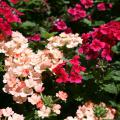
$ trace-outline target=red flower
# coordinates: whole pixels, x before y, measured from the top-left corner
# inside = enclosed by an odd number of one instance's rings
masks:
[[[69,8],[68,11],[68,13],[73,16],[73,20],[76,21],[80,19],[81,19],[85,18],[87,14],[86,13],[86,12],[82,7],[80,4],[75,4],[77,5],[73,8]]]
[[[67,34],[72,33],[72,29],[68,27],[67,30],[66,28],[64,32]]]
[[[81,0],[81,2],[84,6],[85,8],[89,8],[93,6],[94,1],[92,0]]]
[[[72,65],[71,69],[67,71],[70,71],[70,73],[67,73],[66,71],[67,67],[65,68],[63,67],[68,65],[65,63],[59,64],[55,69],[54,67],[53,71],[58,77],[56,80],[57,83],[69,83],[67,82],[72,83],[81,83],[82,81],[82,77],[80,73],[82,70],[83,72],[87,69],[86,68],[80,65],[79,56],[75,55],[77,56],[72,57],[74,58],[69,61]]]
[[[73,57],[74,58],[70,60],[70,62],[72,65],[76,65],[80,64],[79,58],[81,58],[77,55],[76,55]]]
[[[100,11],[105,11],[106,9],[105,3],[102,2],[102,3],[97,4],[97,9]]]
[[[72,83],[81,83],[82,81],[82,76],[79,74],[75,72],[70,72],[69,82]]]
[[[111,51],[110,46],[111,45],[106,44],[104,49],[103,50],[101,54],[101,57],[106,59],[107,61],[111,61],[112,59],[112,58],[110,54],[111,54],[110,49]]]
[[[56,26],[57,30],[61,31],[62,29],[62,31],[67,29],[67,27],[66,23],[62,20],[58,19],[60,20],[55,21],[54,25]]]
[[[34,41],[40,41],[40,39],[41,39],[39,34],[35,34],[32,36],[28,37],[29,40]]]
[[[10,2],[14,3],[12,4],[16,4],[20,1],[18,0],[10,0]]]
[[[105,45],[105,43],[100,41],[101,40],[95,39],[94,39],[91,44],[90,47],[92,50],[96,52],[96,51],[100,51],[102,47],[103,49]]]
[[[20,18],[19,17],[20,15],[24,15],[18,11],[14,8],[10,7],[6,2],[0,2],[0,15],[1,13],[0,18],[0,29],[3,33],[7,35],[11,35],[12,33],[11,27],[11,23],[16,22],[21,22]]]
[[[63,67],[64,67],[65,63],[61,63],[63,64],[60,64],[56,67],[53,69],[53,71],[58,77],[56,80],[57,83],[64,83],[68,82],[68,76],[69,78],[68,74]]]

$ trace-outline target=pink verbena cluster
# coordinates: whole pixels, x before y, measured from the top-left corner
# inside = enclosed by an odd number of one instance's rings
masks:
[[[79,49],[79,52],[85,54],[87,59],[89,60],[90,59],[97,59],[95,58],[100,57],[107,60],[107,61],[111,61],[112,59],[112,52],[111,48],[115,45],[120,41],[120,22],[114,21],[112,21],[108,23],[100,26],[99,28],[94,28],[94,31],[92,32],[87,33],[82,35],[83,40],[83,44],[82,45]]]
[[[53,26],[53,30],[56,31],[63,32],[64,31],[66,33],[71,33],[72,31],[70,27],[68,27],[64,20],[60,19],[56,19],[58,20],[54,21]]]
[[[19,17],[20,15],[24,15],[18,11],[14,8],[13,8],[7,4],[7,3],[2,0],[0,2],[0,29],[3,33],[7,35],[11,35],[12,34],[11,27],[11,23],[17,22],[18,23],[22,22],[21,21]]]
[[[87,12],[86,9],[91,8],[93,5],[94,1],[92,0],[81,0],[80,3],[77,3],[74,8],[70,8],[68,9],[68,13],[73,16],[73,20],[76,21],[80,19],[82,19],[86,17],[87,16]]]
[[[111,9],[112,7],[112,3],[108,3],[110,4],[102,2],[98,4],[97,5],[97,9],[100,11],[106,11],[107,9]]]
[[[18,114],[13,111],[12,108],[8,107],[7,108],[1,109],[0,110],[0,119],[11,120],[24,120],[24,119],[23,115]]]
[[[53,69],[53,71],[57,76],[58,78],[56,80],[57,83],[81,83],[82,81],[82,74],[81,76],[80,72],[84,72],[85,71],[85,67],[81,66],[79,60],[79,55],[78,57],[77,55],[73,57],[69,62],[71,65],[71,67],[69,73],[67,72],[65,68],[68,66],[67,63],[67,62],[63,62],[63,63],[58,65],[57,67]]]
[[[66,11],[73,17],[73,21],[75,21],[83,19],[87,17],[88,17],[88,20],[96,7],[98,11],[104,11],[112,8],[112,3],[108,3],[100,2],[96,5],[93,0],[79,0],[81,1],[74,6],[76,7],[70,8]],[[89,8],[93,9],[91,13],[89,12]]]
[[[74,8],[70,8],[68,9],[68,13],[73,16],[73,20],[76,21],[80,19],[82,19],[86,17],[87,15],[86,11],[84,9],[81,4],[76,4]]]
[[[44,50],[40,50],[36,53],[33,52],[28,46],[28,40],[22,36],[22,34],[18,32],[13,32],[12,36],[11,41],[6,42],[2,42],[0,48],[5,54],[6,56],[5,62],[5,66],[6,72],[4,76],[3,83],[5,83],[5,85],[3,89],[4,91],[5,92],[10,94],[13,95],[13,99],[18,103],[22,104],[23,102],[27,101],[33,104],[34,104],[32,100],[35,99],[35,104],[37,104],[41,99],[39,95],[44,89],[43,87],[42,78],[42,72],[46,70],[47,68],[52,70],[55,67],[60,63],[62,62],[61,58],[63,57],[62,53],[57,49],[51,50],[46,49]]]
[[[107,107],[105,103],[101,103],[98,105],[91,102],[86,102],[83,106],[79,106],[77,112],[76,111],[76,116],[75,117],[69,116],[65,119],[63,120],[104,120],[102,119],[107,120],[110,119],[108,120],[113,120],[115,118],[116,110],[114,108],[108,107]],[[96,112],[95,109],[97,107],[101,108],[105,111],[104,112],[103,111],[104,115],[100,114],[102,115],[98,117],[95,113]]]
[[[31,36],[29,36],[27,37],[29,41],[40,41],[41,39],[40,35],[39,34],[35,34]]]

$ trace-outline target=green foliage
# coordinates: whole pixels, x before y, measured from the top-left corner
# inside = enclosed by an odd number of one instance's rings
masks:
[[[120,11],[120,5],[119,0],[94,0],[95,2],[94,7],[86,10],[91,16],[91,20],[87,18],[87,17],[81,20],[75,21],[71,21],[71,16],[67,14],[67,9],[75,6],[75,3],[79,3],[79,0],[48,0],[47,2],[44,0],[29,0],[28,2],[20,1],[17,5],[10,4],[25,14],[21,18],[23,23],[19,24],[13,24],[13,30],[17,30],[21,32],[26,36],[32,35],[36,33],[39,33],[41,37],[41,41],[29,41],[29,47],[33,49],[34,52],[45,49],[47,43],[47,39],[58,34],[53,28],[54,21],[58,19],[62,19],[66,22],[67,26],[71,28],[74,33],[78,33],[82,34],[92,30],[92,29],[112,20],[120,21],[120,16],[118,11]],[[86,67],[86,72],[79,73],[83,76],[83,80],[81,84],[55,84],[55,76],[51,73],[46,73],[42,78],[44,81],[45,91],[45,95],[42,96],[42,99],[46,106],[51,106],[54,102],[52,95],[55,95],[56,91],[63,90],[67,92],[69,96],[69,99],[62,109],[61,117],[51,117],[45,120],[62,120],[67,116],[70,111],[67,111],[73,106],[71,112],[73,116],[77,108],[79,104],[84,104],[86,101],[91,100],[96,102],[100,102],[102,101],[116,108],[118,112],[118,120],[120,119],[120,82],[120,42],[112,48],[113,54],[113,58],[112,62],[107,62],[102,59],[90,60],[86,60],[84,55],[80,55],[80,61],[82,65]],[[78,53],[76,48],[72,49],[69,49],[64,46],[64,47],[58,49],[63,50],[64,56],[63,60],[68,60]],[[97,11],[96,5],[100,2],[113,3],[113,8],[109,10],[103,11]],[[107,111],[104,107],[97,105],[94,110],[96,117],[104,117]],[[26,120],[40,120],[35,110],[31,108],[31,112],[27,111],[30,115],[26,114]],[[0,73],[2,73],[1,78],[2,78],[4,70],[4,54],[0,54]],[[72,65],[68,63],[69,69]]]
[[[43,99],[45,105],[50,107],[53,103],[53,101],[52,96],[50,96],[42,95],[42,99]]]
[[[102,118],[106,116],[107,110],[106,111],[105,107],[101,106],[97,105],[99,106],[95,106],[94,109],[94,113],[96,117],[100,118],[101,117]]]

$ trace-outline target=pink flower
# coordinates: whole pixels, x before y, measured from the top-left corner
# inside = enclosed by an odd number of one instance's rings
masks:
[[[3,113],[1,108],[0,110],[0,118],[1,118]]]
[[[91,43],[90,48],[94,51],[100,51],[103,47],[104,49],[105,43],[100,41],[101,40],[95,39],[92,41],[92,45]]]
[[[21,21],[19,17],[19,16],[23,14],[21,13],[14,8],[10,7],[6,2],[2,1],[0,1],[0,15],[1,13],[0,22],[0,29],[4,34],[9,36],[10,35],[12,34],[11,25],[11,23],[15,22],[19,22],[17,23],[21,22]],[[12,0],[12,2],[16,3],[18,0]]]
[[[44,106],[39,110],[38,111],[38,116],[42,118],[43,119],[47,117],[49,117],[49,116],[51,112],[51,108],[49,107]]]
[[[31,41],[40,41],[40,39],[41,39],[39,34],[34,34],[34,35],[27,38]]]
[[[75,4],[77,5],[73,8],[69,8],[67,11],[69,14],[73,16],[73,20],[76,21],[80,19],[81,19],[85,18],[87,14],[86,13],[86,12],[82,7],[80,4]]]
[[[40,100],[36,105],[37,108],[40,109],[42,108],[44,104],[42,100]]]
[[[79,75],[80,74],[72,71],[71,70],[69,79],[70,83],[81,83],[82,81],[82,77],[83,76]]]
[[[70,61],[70,62],[72,65],[76,65],[80,64],[80,60],[79,62],[80,57],[77,55],[75,55]]]
[[[57,113],[55,114],[60,114],[61,110],[60,112],[61,106],[58,104],[53,104],[52,111],[53,109],[53,112]]]
[[[14,110],[13,112],[12,108],[8,107],[6,109],[2,109],[2,112],[5,117],[9,117],[9,116],[14,114]]]
[[[35,94],[34,94],[30,97],[28,97],[28,102],[29,102],[33,105],[37,104],[41,99],[41,97],[39,95]]]
[[[86,7],[84,8],[89,8],[93,6],[94,1],[92,0],[81,0],[80,2]]]
[[[112,5],[114,4],[110,3],[108,4],[110,9],[114,6]]]
[[[67,30],[66,28],[64,32],[67,34],[72,33],[72,29],[68,27]]]
[[[66,23],[62,20],[58,19],[59,20],[55,21],[54,25],[56,26],[57,30],[61,31],[62,29],[62,31],[67,29],[67,27]]]
[[[12,4],[16,4],[20,1],[18,0],[10,0],[10,2],[14,3]]]
[[[42,86],[44,84],[39,84],[34,87],[34,88],[36,92],[41,93],[43,92],[45,88]]]
[[[97,4],[97,9],[100,11],[105,11],[106,9],[105,3],[102,2],[102,3]]]
[[[24,119],[23,115],[20,115],[16,113],[15,112],[12,116],[8,117],[8,120],[24,120]]]
[[[57,97],[62,100],[65,101],[67,100],[68,96],[68,94],[66,92],[60,91],[57,93],[56,92],[56,97]]]
[[[67,82],[69,78],[68,79],[69,75],[68,74],[63,67],[65,64],[66,63],[62,63],[60,64],[53,69],[53,71],[57,76],[58,74],[58,78],[56,80],[57,83],[62,83],[62,82],[66,83]]]
[[[110,46],[107,44],[106,44],[104,49],[103,50],[101,54],[101,57],[106,59],[107,61],[111,61],[112,59],[110,50]]]

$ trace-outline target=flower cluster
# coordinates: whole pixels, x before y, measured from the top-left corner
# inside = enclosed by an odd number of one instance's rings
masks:
[[[102,120],[104,119],[109,120],[107,119],[113,120],[115,118],[116,110],[114,108],[108,107],[107,107],[105,103],[95,104],[91,102],[88,102],[83,105],[84,106],[79,106],[77,111],[76,113],[76,117],[73,118],[72,116],[68,116],[65,120]]]
[[[39,34],[35,34],[31,36],[26,37],[29,39],[27,40],[34,41],[40,41],[41,39]]]
[[[79,38],[79,34],[73,34],[71,33],[67,34],[63,32],[64,33],[59,34],[59,36],[54,36],[48,39],[49,42],[48,43],[46,47],[46,48],[50,49],[66,46],[68,48],[73,48],[78,46],[78,44],[82,44],[82,40],[80,36]]]
[[[100,26],[99,28],[95,28],[93,32],[90,32],[82,35],[83,40],[83,44],[82,45],[79,49],[79,52],[85,54],[87,59],[89,60],[90,59],[96,59],[98,57],[103,57],[101,58],[108,60],[106,61],[111,61],[112,59],[112,52],[111,48],[119,42],[120,38],[119,33],[120,35],[120,22],[114,21],[112,21],[108,23]]]
[[[102,2],[98,4],[97,5],[97,9],[100,11],[106,11],[107,9],[111,9],[112,7],[112,3],[107,4],[107,3]]]
[[[87,19],[89,19],[91,15],[94,11],[94,8],[97,8],[98,11],[104,11],[108,10],[112,8],[112,3],[107,4],[109,3],[107,3],[101,2],[96,5],[95,4],[93,0],[80,0],[80,3],[77,3],[74,8],[69,8],[67,11],[69,14],[73,16],[73,21],[75,21],[83,19],[87,17],[89,18]],[[89,8],[93,9],[91,13],[89,12]]]
[[[7,35],[11,35],[12,34],[11,27],[11,23],[17,22],[18,23],[22,22],[21,21],[19,17],[20,15],[24,15],[18,11],[14,8],[10,7],[6,2],[2,1],[0,1],[0,29],[3,33]]]
[[[58,19],[55,21],[54,22],[53,26],[54,24],[53,29],[55,31],[63,32],[64,31],[66,33],[71,33],[72,31],[70,27],[68,27],[64,20],[60,19]]]
[[[70,8],[68,9],[68,13],[73,16],[73,20],[76,21],[80,19],[82,19],[86,17],[87,16],[87,12],[86,9],[93,7],[93,5],[94,1],[92,0],[81,0],[80,3],[77,3],[74,8]]]
[[[40,106],[40,108],[37,112],[38,116],[42,118],[44,118],[48,117],[53,114],[57,114],[57,115],[61,113],[60,108],[61,110],[61,105],[54,102],[54,103],[47,107],[48,106],[42,105],[41,107],[41,103],[38,103],[37,107],[38,105],[38,109]],[[61,101],[66,101],[68,96],[68,94],[67,93],[62,91],[58,91],[58,93],[56,93],[56,95],[57,99],[54,101],[63,100]]]
[[[5,109],[0,109],[0,119],[4,118],[8,120],[24,120],[24,119],[23,115],[18,114],[13,111],[12,108],[8,107]]]
[[[13,95],[13,100],[17,102],[16,103],[22,104],[27,101],[33,105],[35,105],[38,110],[37,112],[39,117],[43,118],[48,117],[49,117],[50,114],[60,114],[60,110],[61,106],[58,104],[53,102],[49,108],[49,106],[45,106],[44,95],[43,97],[42,93],[44,90],[42,79],[42,72],[43,72],[47,69],[53,70],[51,69],[53,69],[59,64],[63,62],[62,58],[63,56],[63,54],[57,49],[50,49],[38,50],[37,54],[33,52],[31,48],[28,47],[28,40],[22,36],[22,34],[18,32],[13,32],[12,35],[11,40],[6,42],[2,41],[1,43],[0,41],[0,51],[6,54],[5,62],[5,66],[6,72],[4,76],[3,82],[5,85],[3,89],[3,91],[12,95]],[[67,93],[66,93],[62,91],[58,91],[60,92],[56,93],[56,98],[60,100],[66,101],[68,96]],[[8,120],[12,120],[12,117],[11,119]],[[16,116],[11,116],[14,117]]]
[[[87,15],[87,13],[86,12],[80,4],[75,4],[77,5],[73,8],[69,8],[68,11],[68,13],[73,16],[73,20],[76,21],[80,19],[82,19],[86,17]]]
[[[81,76],[80,72],[84,72],[85,71],[85,67],[81,66],[79,60],[79,56],[75,55],[77,56],[75,56],[68,62],[70,63],[72,67],[70,68],[70,72],[68,73],[65,68],[66,67],[68,66],[66,62],[64,62],[60,64],[55,68],[54,67],[53,71],[58,77],[56,80],[57,83],[68,83],[66,82],[75,83],[81,83],[82,81],[82,74]]]
[[[55,67],[61,62],[62,62],[61,58],[63,57],[62,53],[58,50],[57,49],[51,50],[46,50],[48,49],[41,51],[40,49],[36,54],[29,48],[28,47],[28,40],[22,36],[19,32],[13,32],[12,36],[12,40],[5,43],[2,42],[1,50],[4,50],[4,52],[6,55],[7,56],[5,60],[6,73],[5,73],[3,82],[6,84],[3,89],[4,91],[5,92],[13,95],[13,99],[18,103],[22,103],[26,101],[28,99],[29,102],[33,104],[35,103],[36,104],[41,100],[40,96],[38,94],[42,92],[44,90],[43,86],[41,73],[47,69],[48,68],[52,70]]]

